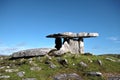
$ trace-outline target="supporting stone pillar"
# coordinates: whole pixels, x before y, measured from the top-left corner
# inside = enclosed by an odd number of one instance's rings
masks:
[[[79,47],[78,40],[76,39],[70,39],[69,43],[71,51],[73,54],[79,54],[79,48],[78,45]]]
[[[61,50],[60,49],[62,46],[62,42],[61,38],[55,38],[55,47],[57,50]]]
[[[78,41],[79,47],[78,45],[79,49],[79,53],[84,54],[84,42],[83,38],[79,38]]]

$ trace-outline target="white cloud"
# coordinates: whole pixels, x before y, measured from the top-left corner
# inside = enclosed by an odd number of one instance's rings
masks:
[[[8,45],[10,46],[3,44],[5,43],[0,43],[3,45],[0,45],[0,54],[5,55],[9,55],[13,53],[14,52],[27,49],[26,47],[26,43],[24,42],[20,42],[22,43],[15,44],[15,46],[12,46]]]
[[[118,37],[108,37],[108,39],[115,42],[120,43],[120,38]]]

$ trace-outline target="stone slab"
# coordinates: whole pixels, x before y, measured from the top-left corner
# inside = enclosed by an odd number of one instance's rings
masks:
[[[83,38],[96,37],[100,35],[97,33],[90,33],[82,32],[78,33],[68,32],[63,32],[65,33],[60,33],[52,34],[45,36],[48,38]]]

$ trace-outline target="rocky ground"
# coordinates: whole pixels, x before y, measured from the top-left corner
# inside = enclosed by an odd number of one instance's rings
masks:
[[[93,55],[87,54],[89,55],[74,55],[69,53],[63,54],[65,55],[54,57],[56,56],[43,55],[45,56],[23,57],[16,59],[18,58],[11,58],[11,56],[0,56],[0,80],[120,80],[120,61],[119,57],[107,55],[103,55],[99,56]]]

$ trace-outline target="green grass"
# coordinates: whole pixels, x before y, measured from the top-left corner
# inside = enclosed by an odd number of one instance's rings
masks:
[[[5,60],[1,60],[0,62],[0,66],[8,66],[12,65],[11,68],[14,68],[19,69],[18,73],[19,71],[23,71],[25,72],[25,76],[21,78],[19,76],[18,78],[17,72],[7,73],[9,72],[5,72],[5,67],[4,69],[0,69],[0,73],[3,75],[8,75],[12,76],[8,79],[5,80],[21,80],[23,78],[37,78],[39,80],[53,80],[53,78],[56,74],[69,73],[76,73],[80,75],[84,80],[105,80],[106,78],[107,77],[103,75],[103,77],[95,77],[83,75],[87,72],[91,71],[95,71],[99,72],[98,71],[104,74],[105,73],[113,73],[120,74],[120,62],[113,62],[105,59],[108,57],[115,60],[118,60],[119,58],[112,56],[102,55],[104,56],[86,55],[78,55],[66,54],[62,56],[59,58],[66,59],[67,59],[68,63],[68,65],[64,66],[63,66],[59,63],[58,62],[58,58],[60,57],[52,57],[51,61],[50,59],[49,61],[50,61],[56,65],[56,68],[52,69],[53,68],[50,68],[48,64],[45,64],[45,61],[48,60],[46,56],[38,58],[39,57],[34,57],[32,61],[36,64],[41,68],[43,68],[39,71],[31,71],[30,69],[33,65],[29,63],[28,59],[23,59],[21,62],[21,59],[18,59],[14,61],[12,60],[7,59]],[[81,64],[79,64],[81,61],[87,64],[89,66],[87,67],[83,67],[79,65]],[[101,60],[102,62],[102,66],[99,65],[98,60]],[[92,60],[92,62],[89,61]]]

